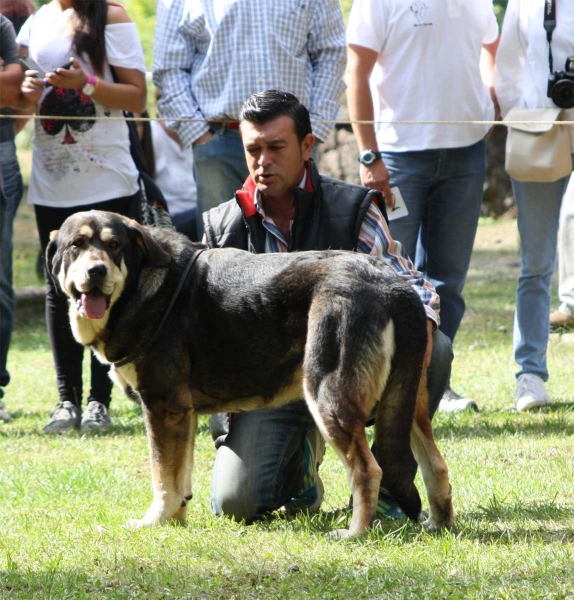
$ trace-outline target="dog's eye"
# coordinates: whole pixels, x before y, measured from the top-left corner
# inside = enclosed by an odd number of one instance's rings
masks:
[[[83,244],[83,238],[77,238],[72,241],[72,246],[76,248],[78,248],[82,246]]]
[[[113,239],[109,241],[108,246],[112,249],[117,249],[120,247],[120,243],[118,240],[114,239]]]

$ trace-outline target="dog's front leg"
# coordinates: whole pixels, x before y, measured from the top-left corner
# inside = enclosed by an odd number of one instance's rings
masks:
[[[153,493],[153,500],[143,519],[130,519],[126,525],[132,528],[139,528],[163,524],[170,520],[176,520],[182,524],[185,520],[188,502],[191,498],[191,474],[193,463],[194,439],[197,426],[197,416],[192,410],[170,411],[163,406],[144,408],[150,451]]]

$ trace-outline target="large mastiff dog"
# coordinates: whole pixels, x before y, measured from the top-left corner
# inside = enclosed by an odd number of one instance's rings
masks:
[[[421,511],[420,495],[412,482],[412,451],[420,467],[431,508],[425,525],[433,530],[453,523],[453,515],[447,467],[434,442],[428,414],[424,364],[426,343],[426,315],[417,293],[381,261],[370,256],[342,251],[332,251],[257,255],[233,249],[207,249],[172,231],[145,227],[112,213],[93,211],[73,214],[53,236],[47,250],[47,267],[59,289],[69,297],[71,327],[78,342],[91,347],[102,362],[112,364],[111,375],[130,397],[143,403],[150,448],[154,500],[142,520],[128,521],[132,527],[150,526],[172,520],[184,522],[190,495],[197,414],[275,407],[304,397],[325,440],[332,445],[345,466],[353,497],[353,511],[350,529],[338,531],[339,535],[359,535],[372,524],[383,467],[387,485],[408,517],[418,521]],[[377,464],[365,437],[365,424],[374,413],[381,467]]]

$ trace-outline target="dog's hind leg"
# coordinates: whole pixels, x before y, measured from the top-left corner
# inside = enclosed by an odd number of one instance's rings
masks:
[[[144,405],[144,411],[150,451],[153,493],[153,500],[142,520],[132,519],[128,521],[127,526],[134,528],[146,527],[165,523],[170,520],[185,521],[187,503],[191,496],[191,472],[193,464],[194,438],[197,426],[197,416],[192,410],[182,409],[176,412],[167,408],[165,404],[149,408]]]
[[[451,487],[449,481],[447,466],[433,439],[431,423],[428,414],[428,395],[426,385],[426,372],[424,372],[420,382],[415,415],[411,436],[411,444],[424,481],[430,508],[429,518],[422,524],[430,530],[437,530],[443,527],[450,527],[453,523],[453,513]]]
[[[391,373],[375,412],[375,434],[377,459],[384,473],[383,484],[396,500],[403,511],[410,519],[418,522],[421,510],[421,499],[414,482],[416,467],[410,441],[416,402],[418,374],[420,374],[423,357],[394,356]]]

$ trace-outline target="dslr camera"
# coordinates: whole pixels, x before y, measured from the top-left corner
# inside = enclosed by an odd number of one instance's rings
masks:
[[[555,71],[549,75],[547,92],[547,96],[560,108],[568,109],[574,107],[574,56],[566,58],[565,71]]]

